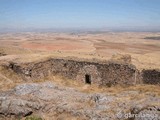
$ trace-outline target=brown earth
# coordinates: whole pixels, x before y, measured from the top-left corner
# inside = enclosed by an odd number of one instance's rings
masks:
[[[160,42],[159,40],[149,39],[145,39],[148,37],[153,37],[160,36],[160,33],[137,33],[131,32],[115,33],[107,32],[109,33],[95,34],[80,34],[58,33],[18,33],[12,34],[14,33],[2,34],[0,36],[0,50],[4,50],[6,54],[17,55],[24,54],[29,59],[32,55],[31,59],[36,59],[37,57],[38,56],[43,58],[45,56],[73,56],[83,58],[91,58],[106,59],[110,59],[112,55],[117,54],[130,54],[132,58],[132,63],[136,65],[139,69],[148,68],[160,68]],[[8,59],[8,57],[6,58],[5,56],[4,59]],[[19,55],[15,58],[20,57]],[[2,56],[0,59],[3,59]],[[11,59],[12,56],[9,57]]]
[[[82,115],[89,116],[88,119],[93,118],[102,117],[106,118],[106,116],[114,115],[117,108],[126,112],[134,112],[138,114],[141,113],[156,112],[159,116],[160,90],[158,85],[145,85],[123,86],[105,87],[107,86],[86,85],[76,81],[58,76],[48,76],[45,78],[32,81],[26,81],[13,71],[2,66],[4,64],[8,64],[8,62],[14,62],[23,63],[35,61],[40,61],[47,58],[53,57],[73,57],[77,58],[106,60],[111,59],[122,59],[121,54],[127,54],[126,62],[132,62],[139,69],[148,69],[153,68],[160,69],[160,40],[157,39],[160,33],[139,33],[127,32],[115,33],[107,32],[109,33],[95,34],[83,34],[55,33],[14,33],[0,34],[0,103],[0,110],[1,114],[0,119],[9,119],[12,117],[24,112],[28,115],[28,112],[39,116],[48,120],[51,118],[60,119],[82,119]],[[33,85],[37,86],[33,82],[37,83],[45,81],[51,81],[48,88],[34,90],[35,87],[29,87]],[[21,88],[19,92],[27,92],[33,88],[33,91],[26,96],[16,95],[15,92],[16,88]],[[106,94],[100,98],[100,102],[94,102],[97,98],[97,93],[100,95]],[[101,104],[101,101],[107,102],[112,96],[117,99],[111,101],[108,103]],[[91,94],[91,103],[85,100],[83,102],[79,101],[86,97],[90,98]],[[46,101],[40,98],[42,97],[46,98],[49,97],[53,97],[50,101]],[[91,112],[87,113],[82,109],[91,110]],[[49,87],[55,84],[57,84],[55,88]],[[93,112],[97,112],[95,117],[93,116]],[[30,83],[25,86],[21,83]],[[61,104],[54,103],[56,100]],[[43,103],[42,107],[38,102]],[[62,115],[61,110],[65,111]],[[120,57],[114,56],[118,54]],[[74,111],[74,107],[78,107]],[[19,87],[13,88],[18,85]],[[31,94],[35,92],[37,94]],[[59,108],[56,111],[55,108]],[[49,108],[51,111],[47,111]],[[80,114],[74,114],[76,113],[82,113]],[[58,98],[65,97],[62,99]],[[76,111],[80,109],[81,111]],[[37,99],[37,95],[39,95]],[[87,95],[80,95],[85,94]],[[45,108],[47,109],[40,109]]]

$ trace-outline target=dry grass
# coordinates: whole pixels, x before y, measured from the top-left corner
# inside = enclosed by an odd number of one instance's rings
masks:
[[[23,62],[28,62],[39,61],[44,60],[51,57],[64,57],[73,56],[78,58],[107,60],[111,58],[112,55],[117,53],[124,54],[130,54],[132,58],[132,62],[136,67],[140,69],[147,68],[160,68],[160,41],[146,40],[142,39],[148,36],[155,36],[154,33],[119,33],[89,34],[81,35],[59,34],[47,33],[41,34],[28,33],[24,34],[13,35],[15,34],[0,35],[0,51],[8,55],[6,56],[0,57],[0,62],[10,61]],[[154,85],[145,85],[123,86],[113,86],[109,87],[105,86],[89,85],[84,84],[80,82],[62,77],[57,75],[55,76],[50,75],[48,77],[31,81],[36,83],[50,81],[59,85],[63,87],[70,87],[82,92],[87,93],[106,93],[112,95],[118,95],[121,93],[128,91],[138,91],[138,94],[130,94],[120,98],[118,101],[124,102],[128,100],[140,100],[145,103],[142,98],[146,98],[147,95],[156,96],[160,96],[160,86]],[[0,91],[10,89],[14,87],[19,84],[29,82],[23,80],[20,76],[14,73],[13,71],[0,66]],[[50,115],[41,116],[47,119],[53,118],[51,119],[61,119],[65,118],[69,120],[78,120],[79,118],[74,117],[67,113],[64,113],[60,115],[56,113],[54,115],[53,113]],[[48,45],[55,47],[59,45],[59,48],[48,50],[46,49]],[[26,46],[27,45],[31,45],[33,44],[38,46],[34,49]],[[87,107],[91,107],[95,103],[89,102]],[[75,49],[69,47],[75,47],[74,44],[82,49]],[[158,104],[159,103],[151,103],[151,105]],[[65,45],[67,49],[62,49]],[[112,111],[104,111],[108,112],[112,113]],[[110,103],[114,105],[116,103]],[[43,48],[41,50],[40,46]],[[67,50],[69,48],[72,50]],[[160,33],[155,33],[156,34],[160,34]]]
[[[109,87],[105,86],[100,86],[92,84],[93,85],[88,85],[75,80],[67,79],[63,77],[56,75],[58,76],[49,76],[43,79],[34,80],[34,82],[41,82],[50,81],[55,83],[61,86],[65,86],[75,88],[77,90],[82,91],[80,92],[91,93],[107,93],[115,95],[124,91],[139,91],[139,92],[141,96],[138,96],[142,98],[144,96],[141,94],[146,94],[144,95],[150,94],[154,96],[160,96],[160,90],[159,88],[160,86],[156,85],[147,85],[141,84],[143,85],[126,86],[122,86],[118,85]],[[132,100],[133,99],[135,98],[133,97],[139,97],[137,96],[130,96]]]
[[[13,72],[12,70],[8,69],[4,68],[6,67],[0,66],[0,90],[4,90],[9,89],[14,87],[18,84],[23,82],[22,78],[18,75]]]
[[[20,57],[21,61],[25,61],[26,62],[39,59],[48,56],[64,57],[73,56],[83,58],[91,58],[106,59],[110,59],[113,54],[130,54],[132,58],[132,63],[137,66],[137,68],[141,69],[146,68],[160,68],[160,55],[159,57],[160,51],[160,41],[158,40],[147,40],[143,38],[154,36],[159,36],[160,33],[145,33],[123,32],[121,33],[112,33],[90,34],[78,34],[72,35],[74,34],[60,33],[30,33],[8,34],[1,34],[0,37],[0,50],[2,49],[6,54],[13,55],[20,55],[17,57]],[[33,48],[32,48],[34,43],[38,46]],[[32,46],[30,49],[30,44]],[[29,47],[26,47],[26,45],[29,46]],[[76,46],[76,49],[73,48]],[[22,55],[21,57],[19,56]]]
[[[34,53],[30,50],[24,49],[25,48],[20,48],[12,46],[0,46],[0,52],[2,52],[8,55],[16,55],[27,54],[31,54]]]
[[[150,92],[159,93],[160,96],[160,88],[159,90],[160,86],[158,85],[134,85],[136,86],[131,86],[128,88],[126,89],[131,90],[139,90],[141,92],[145,92],[146,93]]]
[[[17,34],[0,34],[0,51],[9,55],[0,57],[0,62],[8,61],[25,62],[40,61],[52,57],[65,57],[72,56],[80,58],[91,59],[101,59],[105,60],[109,59],[114,54],[120,53],[125,54],[130,54],[132,58],[132,62],[136,67],[140,68],[160,68],[160,55],[159,57],[160,49],[160,41],[142,39],[151,36],[159,36],[160,33],[114,33],[92,34],[87,34],[73,35],[65,33],[58,34],[56,33],[21,33]],[[49,77],[42,79],[34,81],[35,82],[52,81],[64,86],[73,87],[83,92],[94,93],[101,92],[110,93],[114,93],[116,94],[122,91],[137,90],[143,93],[149,94],[154,93],[159,96],[160,94],[159,86],[149,85],[124,86],[117,86],[111,87],[91,85],[87,85],[71,80],[57,76],[49,76]],[[15,84],[23,82],[20,77],[15,74],[11,71],[0,67],[0,89],[4,89],[4,86],[11,87]],[[59,44],[59,49],[53,50],[37,49],[23,48],[26,44],[30,45],[34,44],[43,46],[52,45],[54,47],[58,47],[55,45]],[[72,44],[73,42],[73,48],[75,44],[80,47],[85,47],[85,49],[69,50],[68,49]],[[67,49],[60,50],[65,45]]]

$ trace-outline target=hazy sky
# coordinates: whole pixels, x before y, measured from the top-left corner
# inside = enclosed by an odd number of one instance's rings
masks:
[[[160,29],[160,0],[0,0],[0,29],[9,28],[7,29],[14,28],[18,29],[31,28],[107,28],[105,29],[114,28],[121,28],[144,29]]]

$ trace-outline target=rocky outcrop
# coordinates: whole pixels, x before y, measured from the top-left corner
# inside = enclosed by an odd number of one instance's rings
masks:
[[[89,94],[81,92],[72,88],[65,87],[63,86],[61,87],[55,84],[48,82],[44,83],[31,83],[19,85],[13,89],[5,92],[0,92],[0,118],[20,118],[34,114],[38,114],[41,117],[45,116],[45,114],[51,114],[51,120],[58,115],[68,114],[73,117],[81,119],[92,120],[119,120],[130,119],[141,120],[142,116],[138,114],[144,113],[149,114],[153,116],[152,113],[156,114],[153,119],[158,120],[160,115],[160,98],[152,95],[147,95],[142,98],[128,99],[129,96],[135,96],[141,93],[138,91],[125,91],[119,94],[115,95],[107,94],[103,93]],[[146,117],[145,119],[151,120],[150,117]],[[132,115],[138,115],[141,117],[136,117]]]

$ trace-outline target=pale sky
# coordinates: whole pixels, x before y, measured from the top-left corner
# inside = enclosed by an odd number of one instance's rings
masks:
[[[53,29],[58,28],[62,29],[71,28],[90,28],[94,29],[98,28],[103,29],[119,29],[123,28],[128,29],[147,29],[151,30],[158,29],[160,30],[160,0],[0,0],[0,29],[29,29],[27,28],[44,29],[51,28]]]

